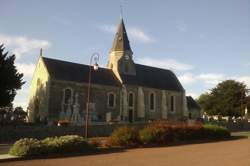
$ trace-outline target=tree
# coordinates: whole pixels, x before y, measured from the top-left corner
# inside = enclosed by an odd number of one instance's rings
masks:
[[[232,117],[236,117],[243,116],[244,112],[244,102],[242,102],[246,99],[245,92],[247,91],[246,86],[244,83],[238,82],[234,80],[227,80],[220,83],[208,93],[203,94],[199,97],[198,101],[201,106],[208,115],[219,115]]]
[[[25,122],[26,116],[27,116],[27,112],[24,111],[22,107],[16,107],[13,112],[14,116],[14,120],[18,122]]]
[[[15,59],[15,55],[7,56],[9,52],[5,52],[4,54],[4,44],[0,45],[0,107],[3,107],[10,106],[16,94],[16,90],[21,89],[21,86],[25,83],[23,80],[23,74],[18,72],[15,65],[14,64]]]

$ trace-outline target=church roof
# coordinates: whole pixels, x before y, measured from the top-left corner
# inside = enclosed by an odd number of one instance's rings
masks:
[[[82,83],[83,82],[88,82],[89,66],[90,65],[87,65],[75,63],[64,61],[49,58],[43,57],[42,57],[51,78],[57,80],[70,81]],[[111,69],[103,68],[99,68],[98,71],[92,71],[91,83],[105,85],[116,86],[120,86],[120,82],[119,81],[114,74]]]
[[[136,70],[136,75],[129,75],[123,74],[122,73],[121,78],[124,84],[131,85],[135,85],[152,88],[159,89],[167,90],[180,91],[180,92],[184,91],[184,89],[179,81],[173,72],[169,70],[159,68],[148,66],[143,65],[139,64],[135,64]]]
[[[113,43],[111,50],[112,51],[132,51],[130,46],[127,34],[123,20],[122,18],[121,20],[118,27]]]
[[[196,109],[201,109],[201,108],[197,102],[190,96],[186,96],[187,102],[188,111],[189,110]]]
[[[168,90],[179,91],[184,91],[183,87],[173,72],[169,70],[152,67],[139,64],[135,64],[136,68],[136,75],[124,75],[126,74],[121,75],[122,82],[126,85],[130,85],[141,86],[151,88]],[[45,57],[42,57],[44,61],[50,76],[52,79],[66,81],[70,81],[82,83],[83,82],[88,82],[89,65],[87,65],[58,60]],[[116,77],[112,70],[107,68],[99,68],[98,71],[92,71],[92,77],[91,82],[94,84],[106,85],[115,86],[121,86],[120,82]]]

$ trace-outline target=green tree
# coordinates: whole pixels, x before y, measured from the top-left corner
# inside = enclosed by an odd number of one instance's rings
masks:
[[[214,88],[212,89],[210,93],[206,93],[201,95],[198,100],[199,103],[205,112],[210,115],[219,115],[233,117],[238,117],[243,115],[244,113],[244,104],[243,100],[244,101],[246,97],[245,94],[246,90],[246,86],[244,83],[238,82],[234,80],[227,80],[220,83]]]
[[[25,121],[27,114],[23,109],[22,107],[16,107],[13,112],[14,118],[13,120],[19,122],[25,122]]]
[[[23,80],[23,74],[18,72],[15,65],[14,64],[15,59],[15,55],[7,56],[8,54],[8,52],[4,52],[4,44],[0,45],[0,107],[3,107],[10,106],[16,94],[16,90],[21,89],[21,86],[25,83]]]

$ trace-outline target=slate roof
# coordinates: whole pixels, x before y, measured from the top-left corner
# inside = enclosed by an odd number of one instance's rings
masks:
[[[199,109],[200,111],[201,108],[197,102],[190,96],[186,96],[187,102],[187,104],[188,110],[197,109]]]
[[[43,57],[42,57],[45,64],[52,79],[67,81],[71,81],[81,83],[86,82],[87,84],[88,80],[89,70],[89,65],[86,65],[75,63],[64,61],[49,58]],[[105,85],[116,86],[120,86],[120,82],[119,81],[111,70],[106,68],[100,68],[96,71],[92,70],[92,72],[91,83]]]
[[[159,68],[148,66],[143,65],[139,64],[135,64],[136,70],[136,76],[130,75],[124,75],[126,74],[121,75],[121,77],[123,81],[124,84],[131,85],[135,85],[152,88],[168,90],[179,91],[184,91],[184,90],[181,84],[173,72],[169,70]]]
[[[179,91],[183,92],[184,90],[181,84],[175,75],[172,71],[138,64],[135,64],[136,68],[136,76],[130,75],[121,75],[124,84],[129,85],[141,86],[151,88],[168,90]],[[42,57],[44,61],[50,75],[52,79],[67,81],[79,82],[80,83],[84,82],[88,83],[89,65],[85,65],[81,64],[58,60],[44,57]],[[99,68],[98,71],[92,71],[92,77],[91,82],[95,84],[115,86],[121,86],[121,84],[114,74],[111,69],[103,68]]]
[[[117,30],[113,43],[111,50],[112,51],[132,51],[130,46],[129,41],[125,27],[125,26],[122,18],[121,20]]]

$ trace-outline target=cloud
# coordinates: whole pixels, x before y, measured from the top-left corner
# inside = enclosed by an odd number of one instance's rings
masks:
[[[0,41],[6,46],[11,49],[12,49],[12,53],[16,55],[17,59],[22,57],[38,48],[49,48],[51,45],[50,41],[37,39],[32,38],[28,38],[24,36],[12,36],[4,34],[0,34]]]
[[[131,26],[133,27],[128,27],[127,29],[128,35],[131,40],[137,41],[143,43],[151,43],[157,41],[150,36],[144,32],[144,30],[138,27],[135,27]],[[96,27],[98,28],[98,29],[105,32],[111,33],[115,33],[117,31],[117,27],[114,25],[100,25]]]
[[[191,73],[185,73],[182,75],[178,76],[178,78],[182,84],[189,84],[193,83],[197,80],[196,76]]]
[[[203,81],[205,81],[203,82],[209,85],[215,85],[222,81],[226,79],[226,76],[224,74],[214,73],[208,73],[206,74],[201,74],[197,76],[197,78]]]
[[[24,75],[24,77],[32,77],[33,73],[35,69],[35,64],[31,63],[16,63],[16,65],[18,72],[23,73]]]
[[[142,29],[135,27],[130,27],[132,28],[128,28],[128,34],[131,38],[133,40],[145,43],[150,43],[155,42],[155,40],[144,32]]]
[[[116,31],[116,26],[114,25],[100,25],[96,27],[98,28],[98,29],[105,32],[111,33],[115,33]]]
[[[176,26],[177,30],[181,32],[187,32],[188,28],[187,24],[180,24]]]
[[[237,80],[244,83],[248,86],[249,89],[250,87],[250,76],[238,76],[240,77],[236,77],[236,81]]]
[[[197,99],[199,96],[199,94],[192,92],[188,92],[187,91],[186,96],[190,96],[194,98],[195,99]]]
[[[156,67],[161,68],[169,69],[173,70],[184,71],[190,70],[194,68],[194,66],[187,64],[179,62],[173,59],[159,59],[148,57],[141,57],[143,58],[138,58],[137,61],[142,64]]]

